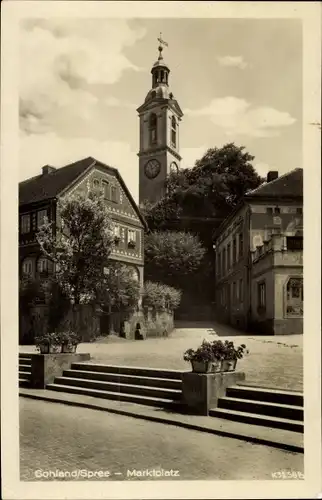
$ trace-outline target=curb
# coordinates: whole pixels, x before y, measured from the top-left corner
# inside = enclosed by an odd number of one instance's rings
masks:
[[[254,436],[244,435],[237,432],[232,432],[215,429],[194,424],[171,419],[164,417],[160,417],[149,415],[145,415],[138,412],[112,408],[103,407],[102,405],[90,402],[82,402],[65,399],[65,400],[60,399],[53,396],[45,397],[34,394],[29,394],[25,392],[19,392],[19,396],[31,399],[63,404],[71,406],[81,407],[101,411],[105,411],[113,414],[117,414],[154,422],[166,424],[197,431],[240,440],[256,444],[268,446],[296,453],[304,453],[304,449],[303,446],[292,444],[279,442]]]

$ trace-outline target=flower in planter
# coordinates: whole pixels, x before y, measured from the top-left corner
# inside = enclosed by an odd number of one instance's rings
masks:
[[[236,347],[232,341],[228,341],[226,340],[223,345],[222,358],[224,360],[233,360],[242,359],[245,354],[248,354],[249,351],[246,349],[246,345],[244,344],[239,345],[241,346]]]
[[[194,361],[201,362],[212,362],[216,360],[212,347],[211,343],[205,340],[204,340],[201,345],[200,347],[199,347],[195,350],[191,348],[186,351],[185,352],[183,358],[186,361],[190,362]]]

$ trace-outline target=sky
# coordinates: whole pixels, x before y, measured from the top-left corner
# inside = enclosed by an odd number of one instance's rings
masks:
[[[296,19],[234,19],[122,18],[80,19],[74,18],[23,19],[20,26],[20,65],[19,91],[20,97],[20,180],[39,174],[42,166],[48,164],[59,167],[86,157],[91,156],[118,169],[136,201],[138,201],[138,174],[139,120],[136,110],[143,102],[151,86],[151,68],[158,55],[158,37],[160,32],[168,44],[162,53],[171,70],[169,80],[170,88],[184,113],[180,129],[182,167],[190,167],[211,147],[220,147],[229,142],[245,147],[255,158],[253,164],[259,174],[266,175],[269,170],[277,170],[282,174],[302,165],[302,36],[301,21]]]

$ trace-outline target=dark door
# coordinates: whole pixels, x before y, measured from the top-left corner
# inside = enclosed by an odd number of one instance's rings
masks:
[[[108,314],[102,314],[100,318],[100,331],[101,335],[109,335],[110,333],[110,315]]]

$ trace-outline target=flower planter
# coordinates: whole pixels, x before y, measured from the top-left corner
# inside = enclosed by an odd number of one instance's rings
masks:
[[[63,343],[61,352],[64,353],[75,353],[76,351],[77,345],[68,344],[64,344]]]
[[[61,352],[61,346],[57,345],[45,344],[39,346],[40,352],[42,354],[50,354],[57,353]]]
[[[192,367],[192,371],[196,373],[211,373],[213,369],[213,364],[212,362],[200,361],[202,362],[196,361],[191,361]]]
[[[235,371],[237,362],[236,358],[235,360],[231,359],[233,360],[223,360],[221,363],[221,371],[225,372],[230,371]]]
[[[222,362],[219,360],[212,362],[212,369],[211,371],[215,373],[220,372],[221,370]]]

